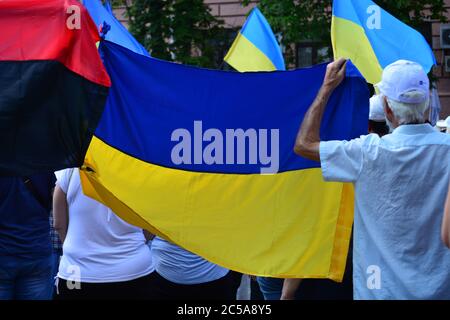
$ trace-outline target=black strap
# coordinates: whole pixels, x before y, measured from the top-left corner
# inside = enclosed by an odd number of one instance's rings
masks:
[[[48,207],[48,203],[45,201],[37,190],[33,183],[31,179],[27,177],[23,177],[23,182],[25,186],[33,197],[34,197],[43,208],[47,209]]]

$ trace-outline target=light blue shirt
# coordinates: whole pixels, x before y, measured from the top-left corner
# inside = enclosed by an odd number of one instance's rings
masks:
[[[349,141],[332,141],[320,143],[320,154],[323,176],[326,181],[353,182],[355,187],[355,212],[353,261],[354,299],[450,299],[450,251],[443,244],[440,237],[441,225],[446,193],[450,179],[450,136],[437,132],[428,124],[399,126],[393,133],[381,138],[373,134]]]
[[[152,256],[154,260],[156,271],[167,280],[179,284],[187,285],[204,283],[217,280],[228,274],[229,270],[212,263],[182,248],[159,237],[155,237],[151,245]]]

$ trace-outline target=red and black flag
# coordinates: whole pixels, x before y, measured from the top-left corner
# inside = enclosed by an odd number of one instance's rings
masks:
[[[77,0],[2,0],[0,4],[0,175],[30,175],[37,172],[54,171],[65,168],[81,166],[87,149],[103,110],[110,85],[110,80],[97,51],[96,42],[99,41],[98,31],[85,8]]]

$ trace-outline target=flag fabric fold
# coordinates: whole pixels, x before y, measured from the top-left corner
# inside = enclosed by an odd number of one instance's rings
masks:
[[[264,71],[285,70],[285,65],[281,49],[269,24],[259,9],[255,7],[250,14],[241,30],[233,43],[224,60],[238,71],[242,72],[251,71]]]
[[[432,50],[426,40],[420,33],[394,17],[370,0],[333,0],[333,6],[331,35],[334,54],[335,58],[342,57],[351,59],[369,83],[376,84],[381,80],[382,70],[388,65],[400,59],[415,61],[423,66],[425,71],[429,72],[436,61]]]
[[[82,165],[84,156],[101,115],[107,97],[110,81],[96,48],[96,43],[99,39],[96,28],[83,6],[77,0],[6,0],[0,2],[0,84],[2,89],[0,95],[0,175],[30,175],[38,172],[51,171]]]
[[[105,21],[111,28],[105,36],[105,39],[112,42],[125,47],[135,52],[146,56],[150,56],[147,50],[137,41],[114,15],[112,9],[111,4],[108,2],[106,2],[104,7],[100,0],[84,0],[83,3],[89,13],[99,29]]]
[[[104,62],[113,82],[106,107],[87,154],[81,173],[83,192],[108,206],[124,220],[148,230],[212,262],[240,272],[264,276],[304,278],[329,278],[340,282],[344,271],[351,230],[353,210],[352,198],[342,191],[342,184],[322,182],[320,164],[298,157],[292,151],[298,126],[323,81],[326,65],[286,72],[239,73],[208,70],[166,62],[136,54],[105,40],[101,45]],[[354,66],[349,63],[346,80],[332,96],[324,116],[322,139],[350,139],[367,132],[368,92],[366,83]]]

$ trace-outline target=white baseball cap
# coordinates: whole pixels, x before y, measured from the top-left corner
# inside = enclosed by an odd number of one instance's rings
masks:
[[[450,128],[450,116],[448,117],[444,120],[439,120],[436,125],[438,127],[445,128],[447,128],[445,127]]]
[[[382,81],[375,85],[384,96],[396,101],[406,103],[424,103],[429,97],[429,80],[426,73],[420,64],[406,60],[399,60],[387,66],[386,66],[382,74]]]
[[[370,98],[370,103],[369,120],[375,121],[378,122],[383,122],[386,120],[385,117],[383,105],[382,100],[382,96],[380,95],[375,95]]]

